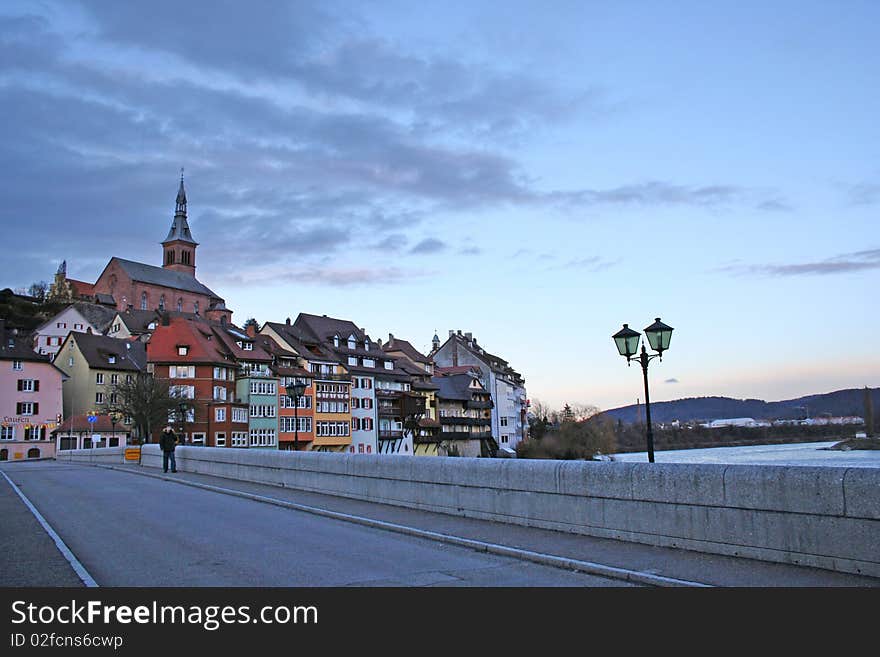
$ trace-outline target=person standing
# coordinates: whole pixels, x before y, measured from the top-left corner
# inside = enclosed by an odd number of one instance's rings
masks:
[[[163,469],[167,474],[170,463],[172,473],[176,473],[175,447],[178,441],[176,436],[173,431],[171,426],[166,426],[161,436],[159,441],[163,456]]]

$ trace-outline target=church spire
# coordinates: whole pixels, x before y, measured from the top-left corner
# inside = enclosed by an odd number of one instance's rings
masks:
[[[194,276],[195,272],[195,249],[198,245],[193,238],[187,220],[187,202],[183,174],[183,167],[181,173],[180,183],[176,198],[174,217],[168,235],[162,243],[164,259],[164,268],[188,273]]]

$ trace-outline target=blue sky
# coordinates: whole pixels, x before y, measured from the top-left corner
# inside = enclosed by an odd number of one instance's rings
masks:
[[[675,328],[670,352],[650,369],[653,400],[712,395],[774,399],[880,383],[880,359],[871,350],[880,245],[874,223],[880,208],[880,92],[877,87],[879,6],[870,2],[614,2],[157,2],[5,2],[0,10],[0,100],[4,108],[0,153],[2,220],[8,243],[3,287],[49,280],[63,258],[72,277],[94,280],[111,255],[160,264],[160,246],[171,220],[179,167],[185,167],[199,278],[226,299],[239,323],[252,316],[263,322],[310,311],[351,319],[379,339],[391,332],[426,350],[435,331],[468,330],[525,376],[530,397],[558,405],[568,401],[610,408],[642,397],[640,372],[617,356],[610,337],[625,321],[640,331],[658,316]]]

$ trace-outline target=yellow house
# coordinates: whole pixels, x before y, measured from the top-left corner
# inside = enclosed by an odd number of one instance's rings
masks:
[[[94,413],[106,413],[116,401],[115,386],[129,380],[146,367],[146,352],[144,343],[134,340],[116,339],[98,334],[71,332],[64,341],[54,361],[55,366],[68,376],[63,383],[63,411],[65,417]]]

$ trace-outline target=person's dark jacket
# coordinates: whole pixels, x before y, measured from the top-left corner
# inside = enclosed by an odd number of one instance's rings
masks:
[[[159,443],[162,451],[169,452],[173,452],[177,443],[177,438],[173,432],[163,432],[160,438]]]

